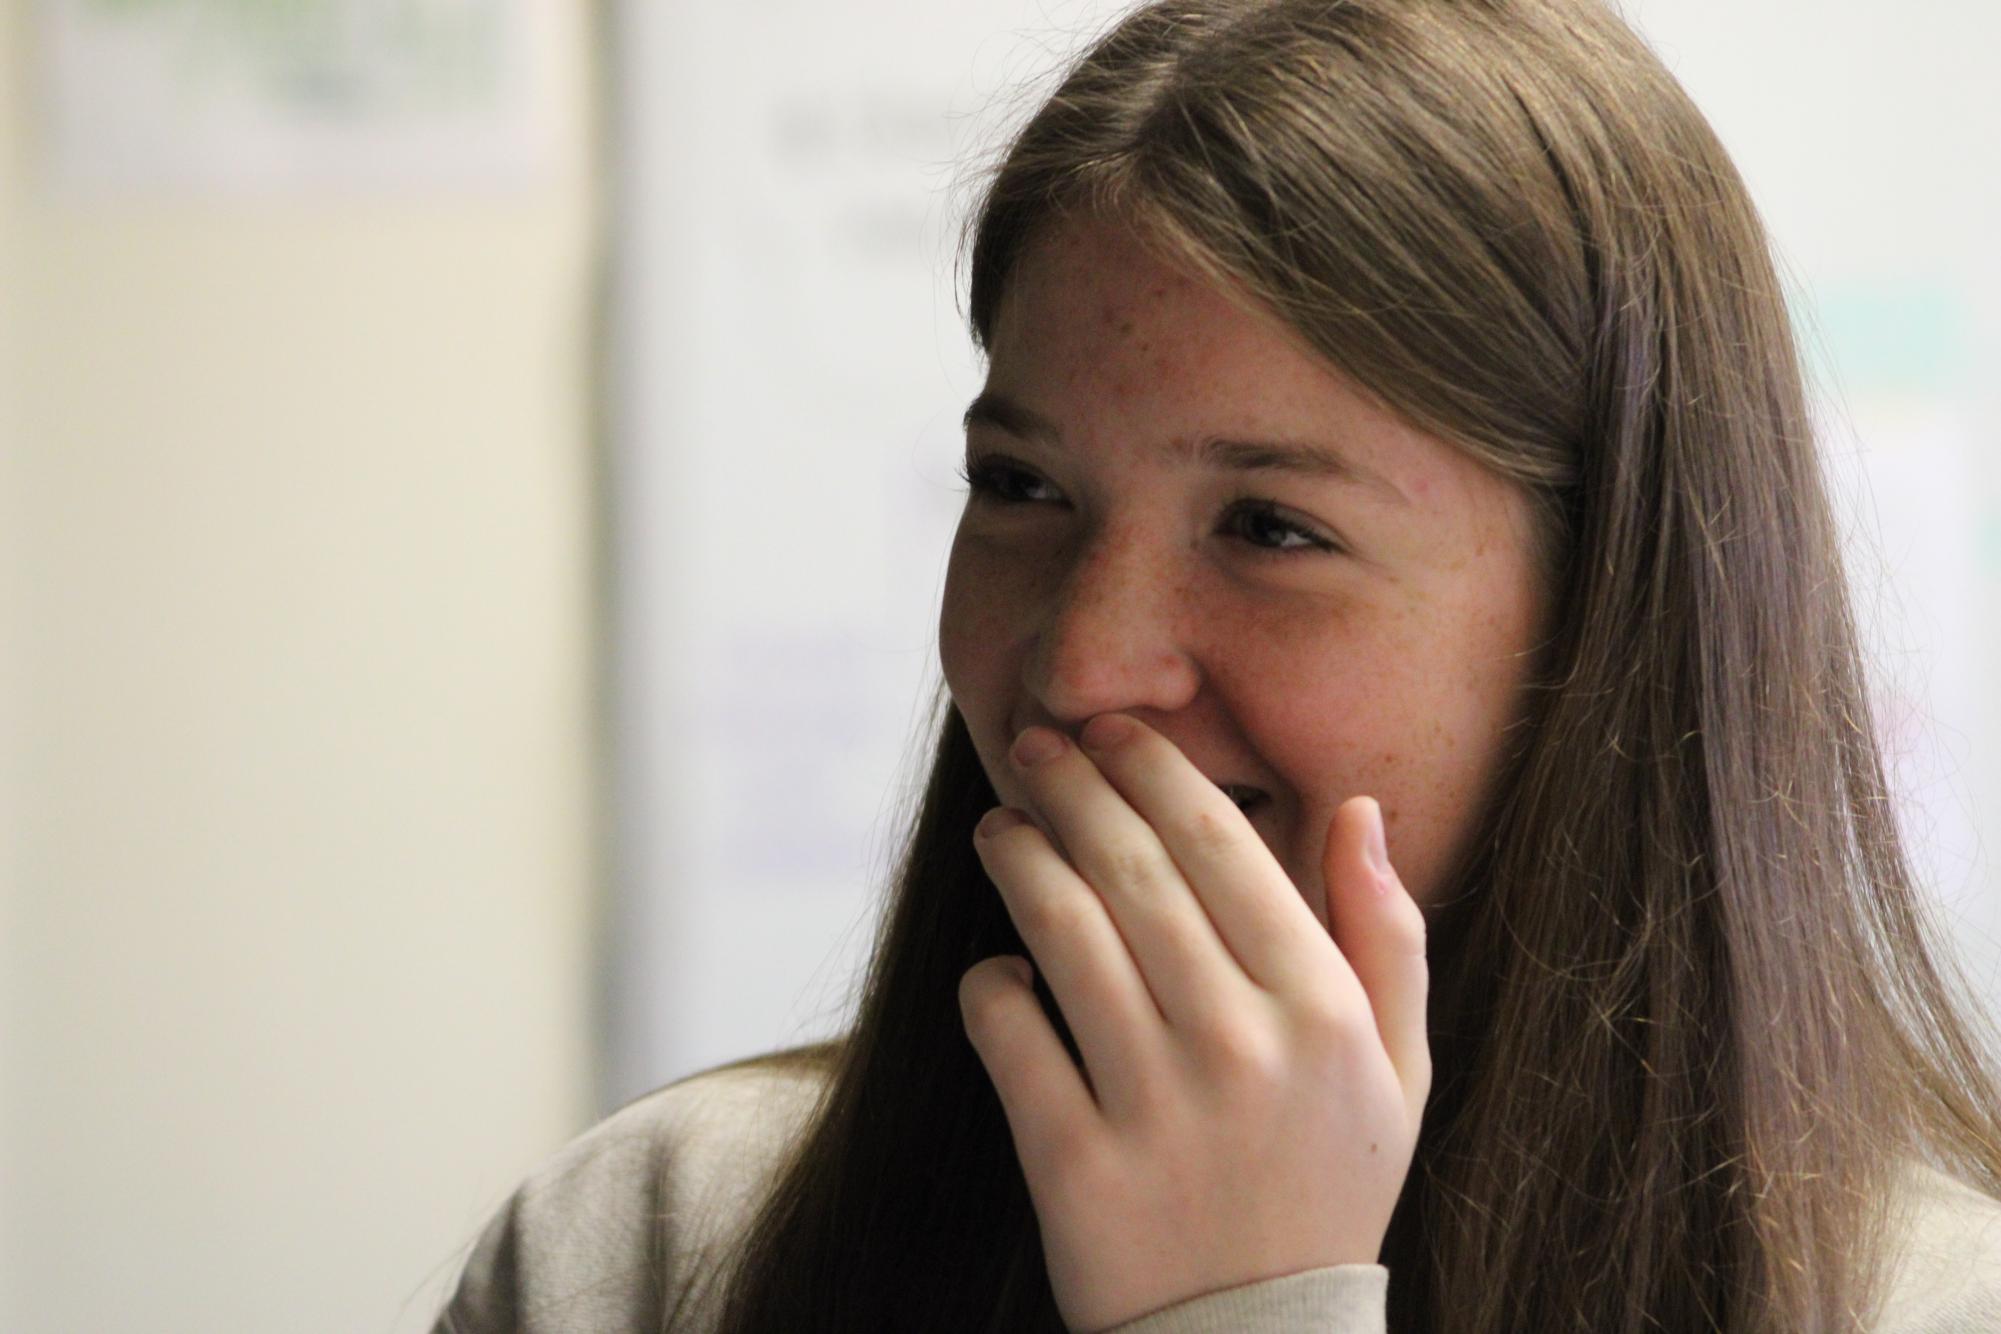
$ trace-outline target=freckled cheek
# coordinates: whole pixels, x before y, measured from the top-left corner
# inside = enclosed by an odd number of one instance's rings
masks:
[[[1217,690],[1226,699],[1265,760],[1306,802],[1327,802],[1327,816],[1340,799],[1368,789],[1356,786],[1377,754],[1394,677],[1383,672],[1378,654],[1349,634],[1331,637],[1286,632],[1285,627],[1241,621],[1221,628],[1217,642],[1224,647],[1212,656]]]
[[[1033,591],[1023,580],[1019,562],[997,558],[962,538],[954,547],[947,572],[939,625],[939,658],[948,687],[963,711],[992,705],[991,694],[1016,677],[1019,664],[1014,659],[1030,614]]]
[[[1405,810],[1407,860],[1412,864],[1406,881],[1421,900],[1438,891],[1440,881],[1465,853],[1466,843],[1491,796],[1492,783],[1503,758],[1507,726],[1513,716],[1516,697],[1491,662],[1450,676],[1443,675],[1417,697],[1411,725],[1405,731],[1408,749],[1398,781]]]
[[[1462,787],[1455,733],[1465,725],[1459,691],[1441,690],[1439,679],[1422,665],[1436,662],[1437,647],[1403,632],[1395,620],[1364,623],[1357,619],[1337,638],[1311,646],[1298,642],[1269,673],[1259,695],[1269,706],[1253,724],[1265,746],[1267,759],[1284,775],[1301,803],[1288,865],[1317,877],[1326,829],[1340,803],[1356,795],[1372,795],[1382,803],[1394,855],[1413,892],[1432,876],[1436,859],[1433,848]]]
[[[1362,793],[1387,799],[1384,789],[1398,785],[1411,754],[1405,729],[1398,721],[1400,712],[1381,687],[1363,676],[1344,673],[1309,684],[1286,702],[1288,707],[1259,729],[1272,739],[1271,758],[1313,809],[1306,812],[1324,821],[1341,801]]]

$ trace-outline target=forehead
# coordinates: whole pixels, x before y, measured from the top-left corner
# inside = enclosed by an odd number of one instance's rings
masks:
[[[1149,346],[1159,342],[1159,328],[1141,329],[1140,324],[1170,314],[1178,342],[1217,352],[1248,341],[1287,343],[1300,357],[1312,357],[1311,350],[1295,331],[1248,296],[1212,280],[1129,225],[1096,217],[1079,217],[1046,228],[1024,249],[1007,281],[997,307],[992,350],[996,358],[1046,347],[1052,338],[1136,334]]]
[[[1243,295],[1168,259],[1128,228],[1091,220],[1053,229],[1025,254],[1001,299],[993,332],[987,390],[1072,443],[1096,437],[1099,444],[1153,445],[1168,458],[1215,457],[1200,447],[1215,440],[1281,442],[1336,456],[1360,473],[1384,474],[1392,462],[1423,492],[1433,488],[1438,453],[1459,454],[1423,434],[1360,387],[1275,314]]]
[[[1409,455],[1411,439],[1433,441],[1312,346],[1300,331],[1240,288],[1211,278],[1129,225],[1094,217],[1068,219],[1048,229],[1024,251],[998,301],[989,349],[988,388],[1053,416],[1114,414],[1122,435],[1154,436],[1174,454],[1187,454],[1198,436],[1318,441],[1366,471],[1386,471],[1365,456],[1380,449]]]

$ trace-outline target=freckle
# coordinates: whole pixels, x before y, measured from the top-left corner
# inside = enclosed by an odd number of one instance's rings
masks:
[[[1119,328],[1119,334],[1122,336],[1128,336],[1132,333],[1134,326],[1134,322],[1128,318],[1121,322]]]
[[[1375,1154],[1379,1152],[1378,1145],[1376,1142],[1371,1142],[1369,1146],[1369,1151],[1371,1154]]]

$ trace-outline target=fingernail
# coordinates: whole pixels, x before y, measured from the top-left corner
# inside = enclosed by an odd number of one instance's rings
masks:
[[[1017,763],[1025,767],[1041,764],[1061,754],[1067,744],[1061,735],[1050,729],[1041,727],[1030,727],[1019,736],[1012,749],[1012,756]]]
[[[1129,717],[1113,714],[1095,716],[1086,725],[1079,739],[1090,749],[1105,750],[1123,743],[1135,735],[1139,725]]]
[[[1028,822],[1026,816],[1021,812],[1009,807],[997,807],[987,813],[976,826],[975,837],[981,839],[989,839],[1012,828]]]
[[[1371,866],[1379,877],[1386,881],[1391,872],[1386,850],[1386,842],[1381,808],[1379,802],[1370,798],[1370,814],[1365,833],[1365,851]]]

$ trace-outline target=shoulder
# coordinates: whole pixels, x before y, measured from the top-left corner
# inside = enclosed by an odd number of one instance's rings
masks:
[[[657,1330],[680,1281],[722,1254],[741,1231],[818,1104],[826,1080],[820,1063],[784,1054],[690,1076],[630,1102],[563,1147],[522,1181],[475,1242],[452,1300],[437,1321],[437,1334],[472,1334],[484,1330],[577,1331]]]
[[[1958,1334],[2001,1329],[2001,1201],[1930,1166],[1914,1163],[1907,1168],[1902,1195],[1893,1208],[1886,1260],[1890,1268],[1879,1327],[1882,1334]]]
[[[826,1085],[824,1067],[786,1053],[700,1073],[644,1095],[618,1110],[560,1152],[542,1171],[559,1182],[567,1175],[593,1176],[600,1164],[643,1164],[650,1200],[671,1215],[682,1215],[695,1206],[755,1206],[772,1172],[808,1122]]]

